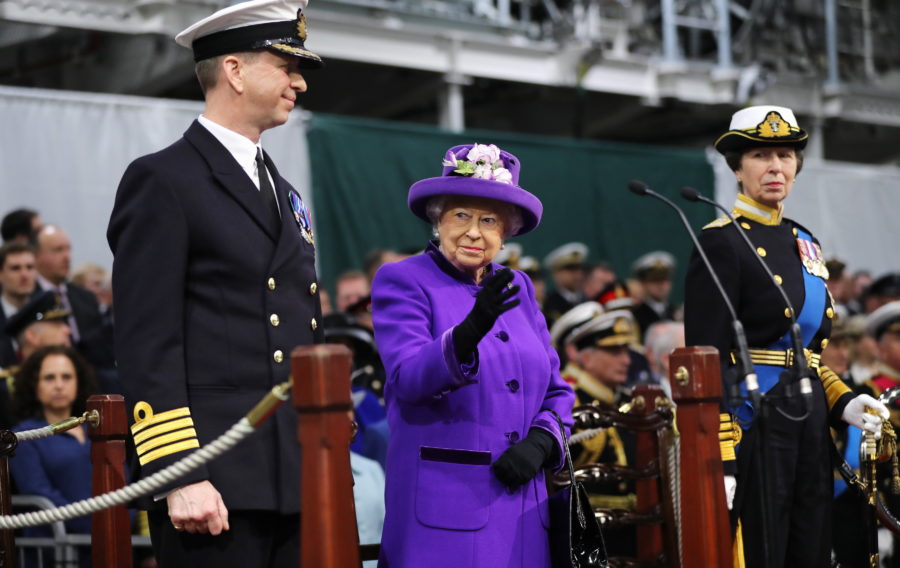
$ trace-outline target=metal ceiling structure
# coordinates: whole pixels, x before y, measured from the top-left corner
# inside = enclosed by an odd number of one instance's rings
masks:
[[[313,0],[308,12],[310,27],[309,47],[327,58],[330,67],[309,77],[311,90],[303,99],[308,110],[436,124],[459,131],[463,127],[673,145],[708,145],[738,107],[763,102],[792,106],[815,138],[809,153],[837,160],[900,164],[900,3],[891,0],[507,0]],[[0,84],[199,99],[189,54],[170,40],[177,31],[229,2],[210,0],[0,0]]]

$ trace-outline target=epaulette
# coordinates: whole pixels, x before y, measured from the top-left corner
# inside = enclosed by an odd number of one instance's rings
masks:
[[[784,220],[790,223],[794,227],[805,232],[811,236],[813,241],[818,244],[818,240],[811,231],[799,223],[794,220],[789,218],[785,218]]]
[[[723,216],[716,219],[703,227],[703,231],[704,230],[712,228],[716,228],[723,227],[732,222],[727,216]]]

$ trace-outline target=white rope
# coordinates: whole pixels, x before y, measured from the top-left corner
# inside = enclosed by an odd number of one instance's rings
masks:
[[[606,430],[606,428],[593,428],[595,429],[590,429],[579,432],[570,436],[569,441],[569,445],[570,447],[588,440],[597,436]]]
[[[217,439],[164,469],[146,478],[115,491],[53,509],[37,511],[8,516],[0,516],[0,529],[16,529],[21,527],[42,525],[86,515],[108,508],[123,504],[134,499],[157,492],[163,487],[223,454],[255,430],[245,416]],[[31,431],[36,432],[43,429]]]
[[[30,441],[54,436],[55,432],[51,424],[40,428],[18,432],[15,433],[18,442]]]

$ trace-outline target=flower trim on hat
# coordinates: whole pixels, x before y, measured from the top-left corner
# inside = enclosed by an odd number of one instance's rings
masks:
[[[485,145],[475,143],[467,154],[465,160],[460,160],[454,153],[448,153],[450,159],[445,159],[441,164],[446,167],[454,167],[453,173],[466,177],[489,180],[513,185],[512,174],[504,167],[500,155],[500,150],[495,144]]]

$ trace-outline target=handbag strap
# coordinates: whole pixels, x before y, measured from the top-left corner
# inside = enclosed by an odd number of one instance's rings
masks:
[[[560,416],[552,409],[549,411],[555,418],[559,426],[564,448],[567,468],[568,468],[571,485],[574,487],[576,482],[574,467],[569,448],[568,439],[565,430],[564,424]]]

